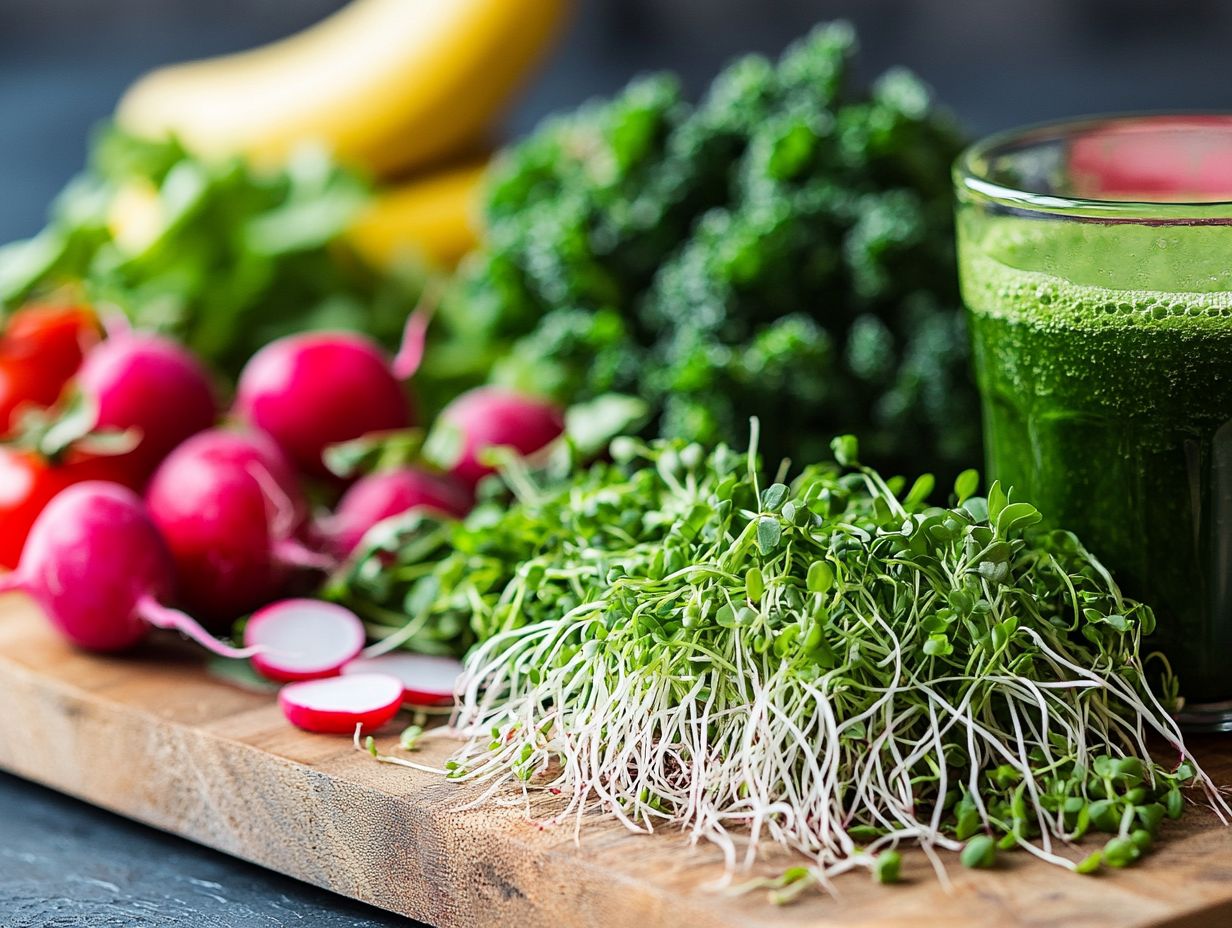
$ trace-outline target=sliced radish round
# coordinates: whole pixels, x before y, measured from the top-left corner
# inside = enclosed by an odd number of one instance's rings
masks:
[[[405,702],[415,705],[437,705],[452,702],[456,682],[463,669],[461,663],[451,658],[402,652],[386,654],[371,658],[359,658],[351,661],[342,668],[342,675],[375,673],[388,674],[401,680],[405,688]]]
[[[337,676],[344,665],[356,657],[364,646],[365,635],[362,623],[352,612],[336,604],[309,599],[291,599],[272,604],[261,609],[252,616],[245,627],[244,638],[246,645],[263,647],[263,651],[252,658],[254,668],[269,679],[281,682],[308,680]]]
[[[403,690],[401,681],[394,677],[382,674],[356,674],[348,676],[314,680],[288,684],[280,691],[279,702],[285,716],[293,725],[307,731],[329,733],[352,734],[358,724],[366,731],[378,729],[392,719],[401,705]]]

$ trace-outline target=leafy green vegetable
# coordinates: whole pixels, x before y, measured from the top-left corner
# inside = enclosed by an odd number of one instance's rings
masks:
[[[753,455],[673,441],[619,439],[608,462],[539,479],[516,469],[508,475],[519,501],[488,500],[442,536],[427,523],[406,524],[369,555],[392,568],[391,602],[404,604],[418,634],[471,624],[480,644],[469,654],[458,723],[471,739],[448,770],[455,779],[548,787],[565,797],[560,818],[596,811],[636,827],[683,826],[731,851],[737,840],[778,844],[805,853],[816,882],[858,865],[885,879],[895,875],[893,848],[911,841],[960,852],[968,866],[989,866],[999,851],[1020,847],[1071,870],[1079,865],[1057,850],[1094,829],[1116,838],[1082,869],[1131,863],[1173,807],[1187,781],[1204,789],[1211,804],[1228,811],[1146,683],[1139,641],[1154,625],[1149,607],[1123,597],[1101,565],[1071,533],[1039,527],[1036,509],[996,484],[977,497],[978,478],[964,472],[948,506],[937,507],[859,462],[860,448],[846,436],[833,444],[846,462],[809,465],[790,483],[765,480]],[[1152,761],[1147,736],[1160,737],[1182,762],[1171,768]],[[755,831],[738,839],[729,830],[750,822]]]
[[[718,76],[700,105],[688,106],[671,76],[641,78],[610,102],[595,102],[549,122],[505,154],[494,169],[487,201],[487,248],[471,258],[460,289],[442,314],[466,350],[445,351],[427,361],[440,374],[457,375],[468,362],[479,377],[495,364],[495,379],[568,402],[612,390],[639,395],[655,406],[659,433],[709,443],[736,438],[751,414],[762,417],[766,455],[813,461],[825,453],[823,436],[854,429],[872,460],[944,468],[978,453],[978,424],[954,271],[949,165],[961,145],[959,134],[916,80],[900,70],[885,75],[865,93],[850,78],[855,39],[848,25],[822,26],[774,62],[755,56],[739,60]]]
[[[31,296],[65,287],[81,290],[88,300],[121,307],[138,325],[173,333],[223,372],[234,374],[253,352],[274,337],[308,328],[348,328],[367,332],[393,346],[418,296],[419,282],[386,275],[364,265],[339,237],[368,198],[367,185],[317,152],[305,150],[282,171],[261,173],[239,159],[207,161],[194,158],[176,141],[147,141],[108,129],[96,140],[89,169],[66,188],[54,206],[50,223],[36,238],[0,249],[0,309],[11,308]]]
[[[364,621],[371,636],[387,638],[396,633],[402,646],[424,654],[463,654],[475,641],[464,598],[457,599],[452,610],[441,609],[441,579],[435,575],[435,560],[452,544],[458,528],[419,511],[380,523],[365,536],[360,555],[330,580],[320,594],[351,607]]]

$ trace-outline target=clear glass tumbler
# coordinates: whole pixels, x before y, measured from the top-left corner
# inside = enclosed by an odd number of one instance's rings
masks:
[[[1164,652],[1178,678],[1188,727],[1232,731],[1232,115],[1116,116],[1033,128],[993,136],[967,150],[955,167],[960,272],[981,393],[988,472],[1038,505],[1048,521],[1074,530],[1113,572],[1127,593],[1153,605],[1159,625],[1150,645]]]

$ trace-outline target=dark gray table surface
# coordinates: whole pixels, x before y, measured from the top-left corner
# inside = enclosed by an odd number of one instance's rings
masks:
[[[189,842],[137,824],[11,776],[0,773],[0,928],[291,928],[377,928],[381,926],[415,927],[415,923],[238,861]]]
[[[579,0],[580,12],[551,63],[509,120],[512,131],[524,131],[545,113],[614,89],[640,69],[674,68],[694,92],[732,55],[751,49],[776,51],[815,21],[845,15],[861,29],[864,73],[903,63],[921,73],[974,132],[1093,111],[1163,108],[1232,108],[1232,84],[1226,80],[1226,43],[1232,23],[1232,5],[1215,0],[1049,0],[960,3],[950,0]],[[269,40],[322,15],[342,0],[110,0],[0,0],[0,242],[36,231],[52,195],[83,162],[87,130],[110,111],[117,96],[133,77],[156,64]],[[146,926],[209,928],[407,925],[411,923],[189,844],[0,774],[0,928],[140,928]]]

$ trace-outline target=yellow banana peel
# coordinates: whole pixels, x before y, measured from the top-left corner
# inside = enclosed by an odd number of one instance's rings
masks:
[[[485,131],[550,45],[565,15],[570,0],[354,0],[336,13],[293,37],[250,51],[157,69],[136,82],[121,99],[116,120],[126,129],[142,136],[178,135],[190,149],[207,156],[243,153],[259,164],[282,164],[294,148],[305,141],[323,142],[342,161],[384,176],[415,170],[462,151]]]
[[[405,260],[450,269],[478,243],[480,234],[480,189],[488,162],[486,158],[439,170],[397,186],[379,190],[374,199],[352,226],[347,237],[360,256],[374,266],[388,269]]]

